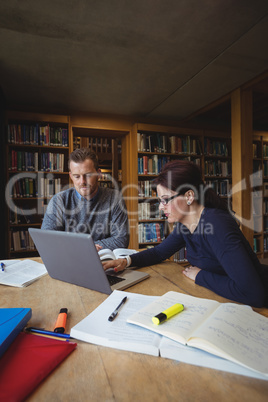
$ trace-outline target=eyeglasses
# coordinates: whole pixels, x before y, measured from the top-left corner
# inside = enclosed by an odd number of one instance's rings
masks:
[[[167,205],[171,200],[181,195],[181,194],[178,193],[172,196],[173,197],[165,198],[158,198],[159,203],[163,205]]]

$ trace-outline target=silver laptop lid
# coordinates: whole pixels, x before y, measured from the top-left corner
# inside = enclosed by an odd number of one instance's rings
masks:
[[[29,228],[29,232],[33,240],[45,266],[49,274],[52,278],[105,293],[109,295],[112,291],[98,255],[93,239],[90,234],[85,234]]]
[[[122,281],[111,286],[110,285],[96,249],[95,244],[90,234],[83,234],[60,231],[44,230],[33,228],[29,228],[29,232],[32,238],[46,268],[49,274],[52,278],[101,292],[109,295],[114,289],[123,290],[149,277],[149,274],[142,272],[130,270],[126,270],[119,275]]]

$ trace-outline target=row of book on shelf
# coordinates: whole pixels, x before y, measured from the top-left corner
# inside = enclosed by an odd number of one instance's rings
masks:
[[[204,139],[204,155],[208,155],[217,156],[227,157],[230,156],[229,153],[227,142],[228,141],[222,140],[217,140],[206,137]]]
[[[261,251],[260,247],[260,243],[261,239],[256,237],[254,237],[253,242],[253,249],[255,253],[257,253]],[[263,252],[268,252],[268,234],[264,234],[263,241]]]
[[[32,239],[28,231],[29,230],[11,230],[10,233],[10,251],[20,251],[24,250],[28,251],[35,250],[35,247]]]
[[[267,232],[268,234],[268,216],[264,216],[263,219],[263,228],[264,232]],[[261,217],[262,219],[262,216]]]
[[[230,196],[231,192],[231,187],[230,180],[228,179],[224,179],[222,180],[207,180],[205,181],[206,185],[212,188],[219,196],[223,196],[225,197]]]
[[[264,199],[263,206],[264,210],[263,211],[264,214],[268,214],[268,199]],[[268,231],[268,226],[267,228]],[[266,218],[268,218],[267,216]],[[268,225],[268,221],[267,224]]]
[[[139,243],[150,243],[161,242],[165,237],[164,223],[158,222],[153,222],[148,223],[139,223],[138,228],[138,239]]]
[[[171,134],[151,133],[147,133],[137,132],[137,142],[138,152],[155,152],[162,153],[183,154],[202,155],[202,148],[200,139],[193,136],[187,135],[175,135]],[[221,140],[205,137],[204,140],[204,155],[222,156],[226,157],[229,156],[228,144],[226,140]]]
[[[107,171],[101,169],[101,172],[99,181],[110,181],[114,180],[113,176],[112,175],[112,171],[107,172]],[[122,181],[122,170],[118,170],[118,175],[117,179],[118,181]]]
[[[99,187],[110,188],[115,188],[119,190],[121,189],[121,183],[116,183],[113,181],[99,181]]]
[[[25,178],[18,179],[12,183],[12,186],[10,195],[14,198],[20,198],[24,197],[28,198],[39,197],[51,197],[62,190],[62,185],[61,178],[56,178],[42,177],[38,179],[29,177],[23,177]]]
[[[16,205],[15,204],[9,212],[9,221],[11,225],[26,224],[28,225],[33,223],[37,223],[38,221],[35,215],[31,213],[30,215],[28,212],[28,210],[24,210],[24,208]]]
[[[253,251],[256,253],[260,252],[260,240],[255,237],[253,239]]]
[[[207,180],[209,179],[205,180],[206,185],[213,188],[213,189],[218,195],[223,196],[229,196],[231,192],[231,181],[232,180],[228,179]],[[156,198],[157,194],[156,189],[151,180],[139,180],[138,183],[138,196],[142,198],[143,197],[149,197]],[[267,214],[268,212],[268,200],[266,200],[267,208]],[[156,199],[151,201],[152,202],[156,202],[157,200]]]
[[[138,158],[138,174],[150,174],[155,175],[159,174],[165,164],[171,160],[172,159],[168,156],[160,156],[155,154],[155,155],[150,156],[146,155],[139,157]],[[181,157],[178,159],[191,161],[195,163],[200,166],[201,160],[200,162],[200,158],[192,158],[190,156],[186,157]]]
[[[261,154],[261,144],[259,143],[253,143],[253,158],[257,158],[261,159],[261,155],[263,158],[268,158],[268,144],[263,144],[262,151],[262,155]]]
[[[261,252],[261,238],[257,237],[254,237],[253,240],[253,249],[255,253],[257,253]],[[268,252],[268,234],[265,234],[263,238],[263,252]]]
[[[50,124],[42,124],[36,123],[34,124],[8,124],[8,131],[7,135],[8,139],[8,143],[13,144],[35,145],[52,146],[59,146],[68,147],[68,128],[50,126]]]
[[[138,205],[138,219],[140,220],[159,219],[164,219],[160,210],[159,209],[159,203],[157,202],[140,202]]]
[[[202,151],[199,139],[197,139],[188,135],[180,136],[174,135],[170,135],[158,133],[147,133],[137,132],[137,142],[138,152],[156,152],[161,153],[184,154],[182,153],[188,154],[201,155]]]
[[[46,211],[48,205],[46,200],[41,200],[38,204],[36,209],[35,210],[33,214],[31,210],[30,210],[26,208],[25,210],[23,206],[15,205],[13,205],[9,212],[9,221],[11,225],[23,225],[30,226],[33,224],[40,224],[41,219],[44,215]]]
[[[262,214],[268,214],[268,199],[265,197],[268,197],[268,183],[264,183],[263,192],[260,190],[254,190],[252,193],[252,199],[253,215],[256,216],[262,216]],[[266,230],[268,230],[268,222],[267,220]],[[265,222],[268,218],[268,217],[264,217]]]
[[[216,160],[205,160],[204,167],[204,174],[208,176],[224,176],[226,177],[231,175],[231,161],[227,160],[228,161]]]
[[[29,152],[12,150],[9,154],[8,167],[9,171],[47,171],[64,172],[64,159],[65,155],[63,153],[43,152],[40,153],[36,152]]]
[[[93,137],[80,137],[74,136],[73,143],[73,148],[75,149],[84,147],[89,148],[96,153],[112,153],[113,149],[112,148],[112,138],[108,137],[99,137],[101,136]],[[117,139],[117,149],[118,153],[121,153],[121,141]]]
[[[159,174],[162,168],[170,159],[170,158],[166,156],[162,156],[155,155],[151,156],[146,156],[138,157],[138,174],[155,174],[155,175]]]
[[[268,160],[264,160],[263,163],[263,175],[264,177],[268,177]]]
[[[268,250],[268,234],[265,234],[264,237],[263,241],[264,245],[264,252],[267,252]]]
[[[10,194],[13,198],[30,197],[47,197],[51,197],[55,194],[63,190],[63,186],[61,178],[55,177],[50,177],[51,173],[46,176],[39,176],[34,178],[30,177],[16,178],[14,181],[10,182],[11,186]],[[113,182],[105,181],[100,181],[99,183],[100,187],[113,187]],[[68,186],[68,179],[66,183],[66,189]]]
[[[253,171],[256,175],[257,172],[259,175],[259,177],[263,177],[267,178],[268,176],[268,160],[263,160],[263,162],[259,160],[253,160]]]
[[[173,255],[173,261],[176,262],[186,262],[187,260],[187,252],[186,247],[184,247],[182,248]]]
[[[268,144],[263,144],[263,156],[264,158],[268,158]]]
[[[161,156],[154,154],[156,155],[148,156],[146,155],[138,157],[138,174],[150,174],[155,175],[159,174],[164,165],[172,159],[168,156]],[[227,160],[228,161],[216,160],[205,160],[204,167],[204,174],[208,176],[224,176],[226,177],[231,175],[231,161]],[[201,162],[200,158],[183,157],[179,159],[187,160],[191,161],[199,166],[200,166]],[[268,174],[268,160],[267,163],[264,167],[264,175],[267,176]]]
[[[261,157],[260,148],[260,144],[258,143],[253,143],[253,158],[259,158]]]
[[[157,197],[157,194],[156,189],[151,180],[139,180],[138,183],[138,196],[141,197]]]

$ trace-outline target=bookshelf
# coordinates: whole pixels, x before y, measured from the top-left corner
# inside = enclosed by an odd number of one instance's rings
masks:
[[[5,193],[6,205],[6,224],[8,235],[6,240],[7,248],[7,258],[17,258],[37,255],[34,245],[28,233],[28,227],[41,227],[42,218],[45,212],[48,202],[55,193],[69,187],[68,161],[69,149],[69,118],[66,116],[16,112],[8,111],[6,117],[6,161],[5,165],[6,187]]]
[[[32,248],[12,250],[12,236],[26,236],[28,227],[33,226],[40,227],[47,203],[54,193],[70,185],[67,164],[69,153],[77,147],[89,147],[96,152],[99,158],[102,175],[100,185],[122,188],[129,216],[130,232],[130,247],[137,250],[156,245],[171,231],[170,226],[159,212],[156,190],[151,183],[166,162],[173,159],[186,159],[198,164],[203,172],[203,177],[207,184],[213,186],[222,197],[228,197],[231,184],[231,162],[230,133],[139,123],[133,125],[130,129],[102,128],[72,123],[68,116],[61,116],[38,114],[16,113],[8,113],[7,122],[7,146],[6,176],[8,200],[8,234],[8,258],[17,257],[36,254]],[[50,129],[65,128],[68,132],[68,143],[61,144],[45,140],[45,134],[42,134],[42,143],[18,143],[12,140],[10,130],[12,124],[44,127],[42,133],[46,132],[48,125]],[[186,260],[186,251],[182,250],[173,258],[178,261]],[[52,168],[46,168],[45,162],[50,161]],[[20,193],[19,188],[28,190],[24,193]],[[25,217],[21,210],[28,212]],[[22,132],[27,132],[23,127]]]
[[[222,133],[218,133],[212,132],[208,137],[208,133],[204,133],[204,168],[203,172],[204,178],[206,185],[212,187],[217,194],[221,197],[228,199],[230,195],[231,187],[231,178],[232,174],[231,163],[231,147],[230,138],[222,138]]]
[[[180,158],[190,160],[200,165],[202,151],[200,138],[192,135],[174,132],[166,132],[159,126],[160,132],[150,131],[146,128],[139,127],[137,133],[138,171],[138,238],[139,248],[154,246],[159,243],[166,237],[170,230],[168,223],[159,211],[159,204],[156,197],[156,190],[152,184],[153,179],[159,174],[163,166],[169,161]]]
[[[253,234],[253,249],[259,258],[268,258],[268,132],[256,132],[255,130],[253,138],[253,174],[251,198],[252,198],[253,226],[254,233]]]
[[[132,187],[127,193],[127,207],[131,214],[131,248],[140,249],[153,246],[161,241],[163,237],[170,232],[170,225],[158,214],[158,204],[156,196],[156,189],[152,186],[152,181],[160,171],[162,166],[167,162],[174,159],[186,159],[198,164],[201,169],[205,182],[215,188],[219,195],[226,198],[230,196],[231,180],[231,154],[230,133],[184,128],[137,123],[132,128],[126,149],[131,149],[131,157],[127,166]],[[173,256],[175,261],[186,261],[186,250],[181,250]],[[156,227],[162,224],[162,237],[157,239],[157,232]],[[211,166],[215,169],[210,172]]]

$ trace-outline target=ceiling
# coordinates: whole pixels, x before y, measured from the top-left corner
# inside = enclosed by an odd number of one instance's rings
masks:
[[[250,80],[268,70],[268,0],[97,0],[9,0],[0,4],[0,82],[8,108],[47,111],[68,114],[83,112],[113,114],[143,119],[181,120],[210,104]],[[260,83],[254,99],[261,97],[268,98],[268,84],[265,89]],[[218,119],[229,107],[228,102],[218,107]]]

